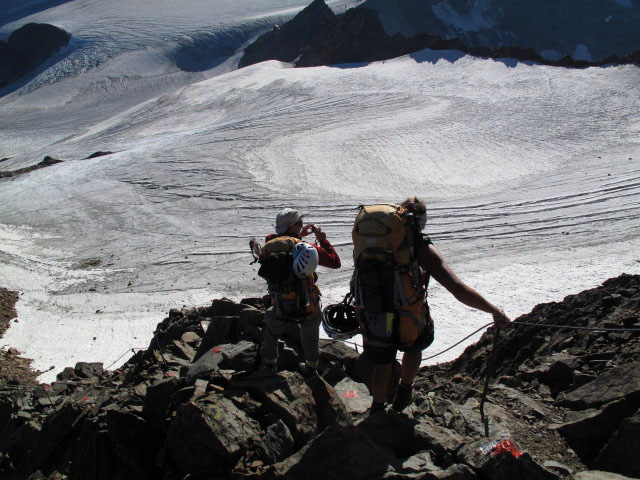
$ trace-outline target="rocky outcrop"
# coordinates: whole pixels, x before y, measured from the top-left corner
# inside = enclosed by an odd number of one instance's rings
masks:
[[[9,171],[0,171],[0,178],[4,178],[13,177],[27,173],[36,170],[54,165],[58,163],[62,163],[62,160],[55,159],[47,155],[42,161],[34,165],[27,167],[15,170]]]
[[[533,2],[515,2],[508,0],[463,1],[457,0],[367,0],[360,6],[376,10],[379,14],[386,32],[390,34],[401,33],[408,37],[427,32],[446,38],[459,38],[470,47],[485,46],[494,49],[510,44],[533,49],[553,58],[568,56],[585,59],[599,60],[615,54],[624,56],[640,47],[640,32],[637,27],[640,22],[640,6],[635,2],[625,0],[587,3],[580,0],[537,0]]]
[[[37,384],[36,379],[37,373],[30,368],[31,360],[20,357],[18,351],[14,348],[9,348],[8,350],[0,349],[0,388],[5,385],[13,385],[17,384],[32,385]],[[19,293],[0,287],[0,339],[2,337],[12,321],[17,321],[17,313],[15,309],[15,305],[19,298]]]
[[[341,343],[321,341],[320,376],[305,378],[295,370],[301,351],[296,328],[280,342],[279,373],[260,373],[258,349],[265,299],[215,300],[211,306],[172,311],[158,326],[147,350],[137,352],[119,370],[107,371],[101,364],[82,362],[63,370],[51,385],[0,384],[0,477],[11,479],[169,479],[252,478],[256,479],[349,478],[483,480],[487,478],[508,480],[625,478],[639,475],[640,406],[637,394],[640,354],[640,332],[558,330],[536,325],[552,323],[580,327],[640,328],[640,276],[623,275],[595,289],[565,298],[563,302],[540,305],[517,321],[534,325],[514,324],[503,331],[497,344],[495,367],[497,382],[490,388],[484,408],[489,423],[480,421],[479,402],[494,332],[489,332],[454,362],[423,368],[416,379],[413,404],[402,412],[388,410],[368,417],[370,360]]]
[[[515,388],[538,403],[539,408],[533,408],[526,416],[534,424],[537,417],[552,430],[558,432],[586,466],[601,469],[605,464],[607,470],[630,476],[637,476],[636,444],[619,440],[624,435],[633,436],[635,417],[640,405],[640,277],[631,275],[623,275],[604,283],[602,287],[566,297],[563,302],[539,305],[529,314],[516,320],[534,325],[521,325],[507,329],[499,339],[495,362],[499,384]],[[484,374],[491,339],[486,335],[479,342],[468,348],[460,358],[453,362],[446,375],[464,375],[480,376]],[[536,327],[535,324],[572,325],[586,330],[563,330],[546,327]],[[612,328],[611,332],[587,330],[596,327]],[[494,395],[504,396],[504,387],[494,389]],[[512,397],[512,403],[524,405],[524,401]],[[614,331],[625,327],[636,331]]]
[[[97,151],[93,153],[85,158],[86,159],[91,159],[103,156],[111,155],[114,152],[106,151]]]
[[[0,42],[0,88],[17,80],[41,64],[60,48],[68,44],[71,36],[68,32],[57,27],[47,24],[29,23],[12,32],[6,42]]]
[[[392,35],[387,34],[381,22],[377,10],[359,7],[348,10],[340,17],[334,16],[322,0],[315,1],[288,23],[263,35],[246,48],[239,65],[241,67],[268,60],[278,60],[292,63],[298,67],[359,63],[363,63],[393,58],[428,48],[435,50],[458,50],[470,55],[486,58],[511,58],[522,61],[531,61],[547,65],[578,68],[616,63],[623,64],[640,64],[640,49],[625,56],[612,55],[595,61],[577,60],[568,55],[552,61],[536,52],[533,48],[513,45],[494,47],[467,43],[456,37],[447,38],[423,32],[409,37],[396,33]]]
[[[287,62],[292,62],[298,58],[315,38],[323,35],[324,31],[331,30],[337,22],[335,15],[323,0],[315,0],[299,13],[290,21],[280,27],[275,26],[271,31],[261,36],[254,42],[246,48],[239,65],[241,67],[271,59]]]

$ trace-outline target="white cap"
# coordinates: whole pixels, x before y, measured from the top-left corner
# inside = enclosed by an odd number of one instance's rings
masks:
[[[289,208],[285,208],[277,214],[276,219],[276,224],[275,228],[277,234],[281,234],[285,233],[290,226],[294,224],[306,215],[302,214],[297,210]]]

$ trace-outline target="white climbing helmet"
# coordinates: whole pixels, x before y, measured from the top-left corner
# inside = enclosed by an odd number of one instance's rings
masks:
[[[314,273],[319,263],[319,257],[317,249],[313,246],[305,242],[299,242],[292,248],[293,260],[293,270],[296,276],[300,278],[304,278]]]

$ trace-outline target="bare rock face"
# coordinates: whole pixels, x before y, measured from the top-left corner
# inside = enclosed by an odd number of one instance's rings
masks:
[[[0,88],[13,82],[28,73],[46,60],[56,51],[60,48],[67,45],[71,37],[69,33],[57,27],[46,24],[29,23],[14,31],[9,37],[6,43],[0,41]]]
[[[281,27],[277,27],[263,35],[245,49],[244,55],[238,66],[242,67],[268,60],[277,60],[290,63],[300,56],[311,40],[325,31],[332,28],[336,21],[335,15],[323,0],[315,0],[291,20]]]
[[[101,364],[81,362],[65,369],[52,384],[21,387],[0,383],[0,477],[10,479],[123,480],[237,478],[320,478],[458,480],[502,479],[507,480],[554,480],[563,474],[585,479],[640,477],[640,415],[637,383],[640,373],[640,331],[624,331],[556,330],[534,325],[556,323],[571,326],[640,327],[640,276],[622,275],[595,289],[567,297],[563,302],[541,305],[517,320],[534,326],[514,324],[502,331],[495,351],[495,374],[484,405],[487,425],[480,419],[479,404],[493,339],[491,330],[454,362],[424,367],[415,379],[412,403],[400,413],[390,408],[369,416],[371,360],[338,343],[322,341],[318,375],[305,379],[295,370],[300,358],[299,338],[283,336],[278,372],[263,372],[256,369],[265,303],[260,299],[244,299],[241,304],[222,298],[205,307],[172,311],[157,327],[147,350],[137,352],[117,371],[104,370]]]

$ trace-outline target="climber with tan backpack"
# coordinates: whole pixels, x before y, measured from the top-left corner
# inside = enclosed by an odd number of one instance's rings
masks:
[[[412,385],[420,365],[423,350],[433,342],[433,326],[427,302],[427,288],[431,276],[441,284],[461,302],[469,306],[492,314],[496,325],[500,328],[509,321],[505,314],[457,277],[427,235],[421,234],[426,225],[426,204],[418,198],[412,196],[400,205],[388,204],[360,206],[352,232],[354,248],[354,273],[351,283],[351,291],[355,298],[356,314],[360,322],[363,339],[364,352],[374,363],[371,385],[373,400],[370,413],[374,414],[384,410],[392,363],[395,359],[398,350],[403,352],[400,382],[397,386],[392,406],[394,410],[401,411],[412,403]]]
[[[319,226],[312,224],[303,225],[303,214],[291,208],[285,208],[276,217],[276,233],[267,235],[264,246],[260,246],[252,238],[251,247],[256,261],[261,264],[257,274],[266,280],[271,306],[265,314],[261,352],[262,365],[260,368],[263,372],[272,373],[277,371],[278,350],[277,345],[279,337],[285,332],[292,323],[298,325],[306,362],[299,364],[299,369],[303,376],[308,377],[316,374],[319,355],[319,328],[322,318],[320,299],[321,294],[317,284],[317,275],[315,271],[318,265],[335,269],[341,266],[339,257]],[[306,242],[301,239],[311,233],[315,233],[317,245]]]

